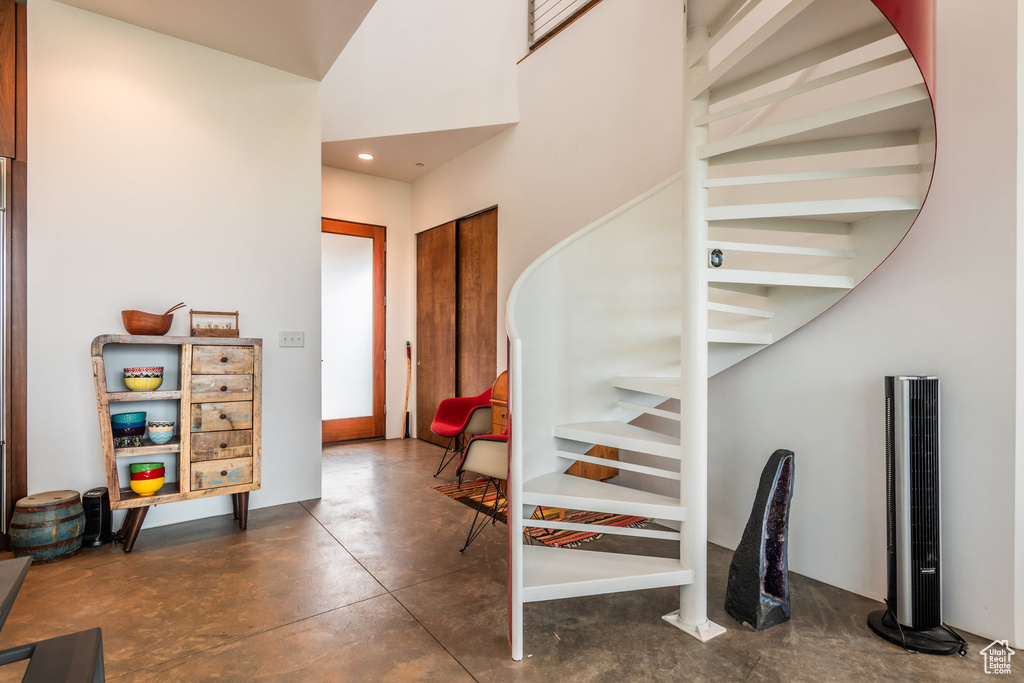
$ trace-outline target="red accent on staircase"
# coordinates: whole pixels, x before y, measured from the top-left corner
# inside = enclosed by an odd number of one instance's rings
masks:
[[[935,79],[935,0],[872,0],[894,27],[908,47],[919,66],[934,103],[936,94]]]

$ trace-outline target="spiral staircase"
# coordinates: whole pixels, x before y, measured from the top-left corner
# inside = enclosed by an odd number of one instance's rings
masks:
[[[935,149],[930,46],[934,0],[690,0],[687,8],[686,75],[687,129],[682,173],[563,241],[531,265],[513,286],[505,317],[510,339],[511,455],[509,479],[510,625],[513,659],[524,657],[524,603],[649,588],[680,587],[680,609],[664,619],[704,641],[725,630],[707,619],[706,574],[707,510],[707,378],[779,340],[831,307],[882,263],[909,230],[928,192]],[[533,518],[538,505],[642,516],[660,521],[662,529],[602,528],[603,532],[630,536],[628,553],[558,549],[522,544],[523,530],[532,526],[575,529],[581,525]],[[564,474],[575,461],[602,463],[585,453],[596,444],[620,449],[619,476],[606,483]]]

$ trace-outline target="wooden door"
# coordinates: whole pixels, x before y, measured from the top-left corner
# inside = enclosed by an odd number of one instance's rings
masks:
[[[371,240],[372,284],[372,300],[371,365],[370,371],[371,395],[369,399],[371,415],[347,414],[342,417],[324,414],[322,424],[322,443],[368,438],[381,438],[385,436],[385,341],[386,337],[385,322],[386,317],[385,300],[386,289],[385,252],[386,227],[323,218],[322,223],[322,232],[331,234]],[[328,302],[324,301],[324,308],[328,311]],[[330,381],[326,376],[324,382]],[[325,354],[330,350],[324,349]]]
[[[487,211],[459,220],[457,230],[458,250],[457,391],[460,396],[478,395],[492,385],[496,379],[497,307],[497,207]]]
[[[416,434],[418,438],[445,446],[448,441],[431,433],[430,426],[440,401],[456,395],[457,387],[456,362],[457,270],[456,223],[452,222],[417,234],[417,297]]]

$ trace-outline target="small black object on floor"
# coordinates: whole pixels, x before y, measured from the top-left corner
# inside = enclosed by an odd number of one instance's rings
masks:
[[[900,625],[888,609],[878,609],[868,614],[868,624],[872,631],[884,639],[912,653],[943,655],[950,655],[958,652],[964,657],[967,652],[967,646],[961,638],[941,627],[937,627],[925,630],[914,630]]]
[[[85,525],[83,535],[83,546],[94,547],[109,543],[113,540],[112,525],[112,515],[108,489],[104,487],[98,487],[86,491],[82,496],[82,501],[85,517]]]

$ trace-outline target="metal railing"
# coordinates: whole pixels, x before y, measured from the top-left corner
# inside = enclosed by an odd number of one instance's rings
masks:
[[[529,0],[529,43],[530,49],[534,49],[558,31],[601,0]]]

